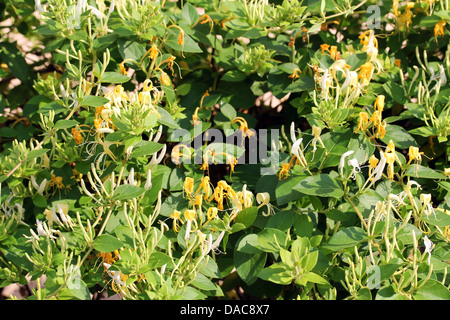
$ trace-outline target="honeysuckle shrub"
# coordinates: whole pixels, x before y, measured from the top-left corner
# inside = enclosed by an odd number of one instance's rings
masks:
[[[449,299],[450,175],[449,157],[450,103],[449,1],[293,1],[244,0],[238,1],[26,0],[3,2],[1,8],[1,138],[0,287],[35,280],[38,286],[27,299],[90,299],[96,293],[118,294],[124,299],[351,299]]]

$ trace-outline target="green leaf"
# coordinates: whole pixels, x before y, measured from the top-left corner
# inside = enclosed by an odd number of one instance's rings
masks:
[[[294,218],[294,222],[293,223],[295,234],[300,237],[311,237],[313,232],[314,226],[313,222],[311,218],[308,214],[296,214]]]
[[[434,214],[432,213],[428,214],[423,214],[421,218],[425,223],[429,224],[443,228],[450,226],[450,215],[449,215],[442,211],[437,209],[436,208]]]
[[[362,229],[358,227],[349,227],[339,231],[334,235],[330,239],[326,245],[322,246],[322,249],[328,250],[332,252],[336,252],[348,248],[353,247],[366,240],[367,240],[367,233]]]
[[[272,228],[266,228],[258,234],[258,242],[259,246],[263,251],[268,252],[279,252],[281,248],[285,248],[286,238],[287,238],[286,233],[280,230]]]
[[[111,101],[107,98],[96,96],[88,95],[84,97],[80,103],[80,106],[84,106],[99,107],[105,105],[105,104],[110,102]]]
[[[308,272],[312,270],[315,266],[317,262],[319,254],[319,253],[318,249],[307,254],[300,258],[299,264],[303,271],[304,272]]]
[[[104,36],[98,37],[95,38],[93,42],[93,49],[96,51],[102,51],[111,46],[116,40],[118,36],[119,35],[115,33],[111,33]]]
[[[406,101],[403,87],[397,83],[392,81],[390,81],[382,85],[384,89],[395,102],[403,104]]]
[[[353,54],[344,59],[349,66],[350,64],[350,70],[355,70],[358,68],[367,61],[367,53],[365,52],[361,52],[363,53],[359,53]]]
[[[338,183],[327,174],[317,174],[319,175],[310,176],[304,179],[294,186],[293,189],[302,193],[322,197],[331,197],[338,198],[343,197],[344,193]]]
[[[240,82],[246,79],[246,74],[243,72],[239,70],[230,70],[225,73],[221,79],[221,81],[236,82]]]
[[[403,128],[399,126],[387,124],[386,127],[386,132],[385,136],[381,139],[384,143],[388,144],[390,140],[392,140],[397,148],[402,149],[407,149],[411,146],[417,147],[417,143],[413,137]]]
[[[169,267],[173,267],[173,263],[172,258],[166,254],[162,252],[158,251],[154,251],[150,256],[148,260],[148,264],[145,268],[151,269],[163,267],[161,266],[166,265]]]
[[[288,285],[292,282],[293,278],[292,273],[290,270],[289,266],[283,263],[275,263],[270,266],[261,270],[261,271],[258,275],[258,277],[264,280],[268,281],[282,285]]]
[[[17,49],[15,45],[14,45],[5,41],[1,41],[3,42],[0,47],[0,59],[7,65],[13,76],[25,83],[28,82],[30,74],[28,65],[21,52]]]
[[[387,287],[381,288],[377,293],[375,299],[376,300],[408,300],[406,297],[400,294],[396,293],[396,292],[391,285]]]
[[[144,55],[147,51],[144,46],[136,42],[128,40],[119,39],[117,42],[118,42],[118,46],[119,52],[123,60],[127,59],[131,59],[136,61],[140,61],[140,60]]]
[[[416,300],[450,300],[450,291],[441,283],[435,280],[430,279],[414,292],[413,297]],[[420,285],[423,283],[419,283],[419,287]]]
[[[182,45],[178,43],[178,38],[179,32],[177,33],[172,33],[172,34],[166,42],[167,46],[177,51],[187,53],[202,53],[203,51],[199,46],[196,41],[191,38],[188,34],[184,34],[184,44]]]
[[[180,300],[203,300],[208,297],[207,296],[197,289],[190,286],[186,286],[181,292],[181,288],[178,293],[179,294],[181,295],[179,299]]]
[[[407,176],[419,178],[430,179],[446,179],[446,176],[428,167],[425,167],[421,165],[416,164],[412,164],[411,167],[406,170],[405,175]]]
[[[44,149],[31,150],[33,151],[28,152],[27,156],[27,160],[31,160],[41,156],[48,152],[51,149],[47,149],[43,148]]]
[[[371,291],[367,288],[361,288],[356,294],[356,300],[372,300],[372,296]]]
[[[115,237],[112,236],[107,234],[103,234],[103,235],[98,236],[94,241],[93,245],[95,250],[105,253],[120,249],[123,245],[123,243]]]
[[[54,129],[58,130],[63,129],[67,129],[75,126],[79,123],[75,120],[63,120],[65,119],[57,121],[53,128]]]
[[[323,285],[329,285],[328,281],[316,273],[310,272],[307,273],[302,275],[300,278],[296,279],[296,283],[303,285],[304,285],[308,282],[310,282]]]
[[[257,217],[258,209],[256,206],[252,206],[244,209],[238,214],[235,220],[235,223],[239,223],[243,224],[246,228],[248,228],[252,225],[256,218]]]
[[[297,176],[293,177],[289,177],[283,181],[283,179],[278,181],[275,191],[276,199],[278,205],[282,205],[302,198],[304,194],[294,189],[293,190],[294,186],[298,185],[300,181],[302,181],[306,176]]]
[[[216,290],[216,285],[210,280],[207,277],[200,273],[197,273],[197,275],[192,284],[193,285],[199,289],[202,290]]]
[[[161,118],[158,120],[160,124],[166,125],[167,127],[175,129],[180,129],[180,126],[176,123],[171,114],[164,109],[159,107],[158,112],[160,114]]]
[[[137,143],[133,150],[131,154],[132,157],[148,156],[152,155],[160,150],[163,146],[162,144],[151,141],[142,141],[138,143]]]
[[[140,196],[147,190],[144,188],[132,185],[125,184],[118,186],[114,191],[113,200],[120,201],[139,197]]]
[[[112,72],[106,72],[104,73],[103,74],[101,80],[102,83],[110,83],[119,84],[124,83],[130,80],[131,78],[125,75],[120,74],[122,73]]]
[[[284,93],[291,92],[301,92],[307,90],[313,90],[315,86],[315,82],[313,77],[305,75],[299,75],[301,76],[292,83],[283,91]]]
[[[37,207],[43,208],[47,207],[47,199],[43,196],[40,194],[38,193],[34,195],[32,199],[33,200],[33,204]]]
[[[194,23],[196,23],[199,18],[199,15],[195,7],[193,6],[189,3],[185,3],[181,12],[182,17],[188,22],[191,27]]]
[[[259,250],[253,246],[249,245],[249,240],[254,242],[256,235],[251,234],[246,236],[241,237],[235,247],[234,254],[234,262],[237,272],[240,277],[247,285],[251,285],[253,283],[258,279],[258,275],[263,268],[266,262],[267,254]]]
[[[72,285],[69,285],[67,291],[71,295],[76,298],[80,300],[91,300],[89,289],[84,281],[80,279],[73,279],[73,281]]]
[[[225,104],[220,107],[220,110],[225,117],[226,117],[230,120],[232,120],[237,117],[237,114],[235,108],[229,104]]]

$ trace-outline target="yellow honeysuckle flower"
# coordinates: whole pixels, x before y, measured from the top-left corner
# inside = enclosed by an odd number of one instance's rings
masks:
[[[373,170],[375,170],[379,162],[379,159],[374,156],[376,155],[372,155],[369,159],[369,176],[372,181],[373,179],[372,174],[373,176]]]
[[[387,171],[387,176],[389,180],[392,180],[394,177],[394,170],[395,156],[394,154],[385,152],[386,162],[388,164]]]
[[[399,0],[393,0],[393,7],[392,5],[394,15],[397,17],[398,17],[400,13],[399,12],[398,10]]]
[[[193,125],[196,126],[201,123],[201,122],[198,117],[198,112],[200,108],[198,106],[195,110],[195,111],[192,117]]]
[[[210,200],[214,199],[217,203],[217,207],[219,210],[223,210],[223,202],[226,196],[234,196],[234,191],[230,185],[228,185],[226,181],[222,180],[220,180],[217,184],[216,189],[215,187],[214,192],[210,199]]]
[[[325,51],[329,51],[330,45],[326,44],[322,44],[321,46],[320,44],[320,48],[322,55]]]
[[[359,36],[360,42],[363,46],[363,51],[366,51],[368,48],[373,47],[377,48],[378,50],[378,43],[374,33],[374,31],[375,30],[371,29],[363,33]]]
[[[369,118],[368,114],[365,112],[360,112],[359,117],[357,129],[354,131],[355,133],[359,131],[360,130],[364,132],[368,127],[370,125]]]
[[[294,142],[291,148],[291,152],[296,158],[298,162],[301,166],[305,167],[307,166],[307,162],[302,150],[301,149],[301,145],[303,138],[300,138]]]
[[[288,76],[288,78],[292,78],[294,80],[300,77],[301,71],[299,68],[294,68],[293,72],[292,74]]]
[[[203,197],[202,195],[198,195],[194,197],[195,198],[191,200],[192,205],[193,205],[194,207],[194,209],[197,205],[198,209],[201,209]]]
[[[446,176],[450,176],[450,168],[444,168],[444,175]]]
[[[161,63],[167,63],[167,67],[171,70],[173,76],[174,74],[173,65],[176,58],[176,57],[172,55],[170,56],[165,60]]]
[[[196,215],[197,215],[195,210],[186,209],[184,212],[184,217],[186,221],[188,220],[192,220],[191,221],[196,219]]]
[[[201,191],[204,193],[204,200],[207,201],[208,201],[208,199],[211,195],[212,190],[211,187],[210,179],[208,176],[204,176],[201,180],[199,187],[196,192],[196,194]]]
[[[383,95],[378,95],[375,101],[374,105],[374,109],[379,111],[380,113],[384,110],[385,100],[385,96]]]
[[[181,212],[177,210],[174,210],[172,214],[171,213],[170,218],[174,219],[173,220],[173,230],[176,232],[178,232],[180,228],[179,225],[180,220],[181,222],[180,216],[181,218]]]
[[[187,195],[190,197],[193,195],[194,189],[194,183],[195,183],[194,179],[190,177],[186,177],[183,186],[183,188]]]
[[[125,92],[123,87],[120,85],[116,85],[113,90],[108,92],[106,95],[105,93],[105,97],[110,99],[113,104],[120,104],[124,99],[125,101],[129,100],[129,99]]]
[[[184,44],[184,31],[180,29],[180,35],[179,33],[177,44],[181,45],[182,47]]]
[[[313,139],[312,139],[311,143],[313,147],[313,151],[314,153],[317,149],[316,145],[318,141],[325,150],[325,148],[324,144],[320,136],[322,130],[320,127],[313,125],[312,128]]]
[[[185,237],[185,239],[188,239],[190,233],[198,230],[197,220],[196,219],[197,215],[195,210],[186,209],[184,212],[184,216],[185,220],[187,223]],[[194,224],[194,228],[192,228],[192,224]]]
[[[386,152],[385,150],[386,153],[391,153],[395,154],[395,145],[393,141],[391,140],[390,140],[386,148]]]
[[[160,81],[163,86],[170,86],[171,84],[171,80],[167,73],[163,71],[162,70],[160,77]]]
[[[202,232],[199,230],[197,230],[197,235],[199,243],[203,243],[206,239],[206,235]]]
[[[181,158],[185,157],[189,159],[190,159],[192,155],[191,152],[190,148],[183,144],[178,144],[172,149],[171,154],[171,158],[174,164],[181,165]],[[182,152],[182,150],[186,150],[187,152],[186,154]]]
[[[226,163],[230,165],[230,169],[231,173],[233,173],[235,172],[234,169],[238,162],[236,158],[234,156],[227,154],[226,155]]]
[[[146,79],[143,83],[143,89],[141,89],[145,92],[148,92],[152,90],[153,86],[152,81],[150,79]]]
[[[337,46],[331,46],[330,49],[330,57],[334,60],[339,60],[340,58],[340,54],[337,50]]]
[[[379,138],[383,139],[386,133],[386,125],[387,125],[386,121],[382,121],[377,127],[377,130],[376,137]]]
[[[218,212],[218,208],[214,207],[210,207],[209,209],[208,207],[207,213],[207,217],[208,221],[212,220],[213,219],[217,216]]]
[[[245,208],[251,207],[253,203],[253,195],[251,191],[247,190],[247,185],[245,184],[242,189],[243,190],[236,193],[237,198],[240,203]]]
[[[231,122],[232,124],[237,123],[239,123],[239,128],[243,133],[244,137],[250,137],[255,135],[255,132],[249,129],[247,122],[243,117],[235,117]]]
[[[291,167],[292,166],[288,163],[284,163],[283,162],[282,167],[279,173],[279,180],[281,180],[284,176],[284,179],[287,179],[289,175],[289,171]]]
[[[77,145],[82,143],[83,138],[80,131],[79,132],[76,128],[72,128],[71,132],[74,138],[75,142]]]
[[[410,145],[408,154],[409,156],[409,160],[407,164],[410,164],[413,160],[417,161],[415,162],[420,165],[422,160],[421,156],[423,153],[424,152],[420,152],[418,147],[415,147],[411,146]]]
[[[413,13],[412,13],[411,9],[413,9],[415,4],[413,3],[415,2],[408,2],[405,9],[404,13],[399,16],[397,14],[397,18],[398,28],[401,29],[405,29],[403,28],[409,29],[412,22]]]
[[[52,174],[52,177],[49,184],[50,187],[55,187],[59,189],[63,189],[65,187],[63,183],[63,177],[59,176],[54,176],[56,175]]]
[[[258,204],[259,204],[258,209],[264,206],[268,207],[267,208],[267,212],[262,212],[263,216],[268,216],[274,213],[275,212],[272,205],[270,203],[270,194],[266,192],[262,192],[264,193],[258,193],[256,197]]]
[[[212,21],[209,15],[205,14],[203,15],[199,18],[200,24],[205,24],[209,22],[213,22]]]
[[[372,77],[374,71],[374,67],[372,63],[371,62],[367,62],[360,66],[359,70],[358,79],[361,79],[363,85],[367,85],[370,81]]]
[[[128,73],[126,68],[125,67],[123,62],[119,64],[120,72],[122,75],[127,75],[127,73]]]
[[[149,54],[150,59],[155,60],[158,55],[158,50],[156,45],[154,43],[150,49]]]
[[[437,23],[436,24],[434,28],[434,35],[437,41],[438,36],[443,36],[445,35],[444,30],[445,24],[446,26],[446,21],[444,20],[442,20]]]

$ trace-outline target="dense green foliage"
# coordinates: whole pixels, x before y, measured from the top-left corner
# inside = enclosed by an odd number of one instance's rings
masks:
[[[449,1],[390,2],[338,0],[242,0],[238,1],[52,0],[5,0],[0,3],[1,26],[0,174],[0,287],[38,279],[38,287],[28,299],[89,299],[97,292],[119,293],[123,299],[244,299],[250,297],[276,299],[449,299],[450,199],[449,167],[450,97]]]

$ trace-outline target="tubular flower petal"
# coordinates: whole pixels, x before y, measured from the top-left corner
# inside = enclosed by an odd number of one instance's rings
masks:
[[[194,190],[194,183],[195,183],[194,179],[190,177],[186,177],[185,182],[184,180],[183,188],[186,193],[189,197],[192,197]]]
[[[442,20],[437,23],[436,24],[434,28],[434,35],[436,39],[436,43],[439,36],[445,36],[444,30],[445,24],[446,26],[446,21],[444,20]]]
[[[255,132],[249,129],[247,122],[243,117],[235,117],[231,122],[232,124],[237,123],[239,123],[239,128],[243,133],[244,137],[250,137],[255,135]]]
[[[359,117],[357,129],[354,131],[355,133],[359,131],[360,130],[363,132],[367,129],[370,124],[368,114],[365,112],[360,112]]]
[[[279,180],[281,180],[284,176],[284,180],[285,178],[286,180],[289,175],[289,171],[291,167],[292,166],[288,163],[284,163],[283,162],[282,167],[279,173]]]
[[[298,138],[300,139],[296,140],[294,144],[292,145],[291,152],[297,159],[300,163],[301,166],[306,166],[307,164],[307,163],[300,146],[302,142],[303,138]]]
[[[172,214],[170,216],[173,220],[173,230],[176,232],[178,232],[180,228],[179,226],[179,222],[181,222],[180,216],[181,218],[181,212],[177,210],[174,210]]]
[[[345,162],[345,157],[346,159],[349,155],[354,153],[354,151],[352,150],[346,152],[341,156],[340,161],[339,167],[341,176],[343,179],[344,175],[344,171],[343,173]]]
[[[428,259],[427,261],[430,266],[431,258],[431,253],[434,247],[434,245],[432,241],[428,239],[427,235],[426,237],[425,235],[423,239],[424,241],[425,249],[425,253],[428,253]]]
[[[315,152],[317,148],[316,147],[317,142],[319,142],[322,147],[325,148],[324,144],[320,136],[322,130],[320,127],[313,125],[312,128],[313,138],[311,143],[313,146],[313,152]]]
[[[385,96],[383,95],[378,95],[375,101],[374,105],[374,109],[379,111],[381,113],[383,111],[385,103]]]
[[[420,165],[422,160],[421,156],[423,153],[424,152],[420,152],[418,147],[416,147],[410,146],[408,154],[409,156],[409,160],[407,164],[410,164],[413,160],[417,161],[415,162]]]
[[[370,180],[373,180],[373,172],[376,168],[380,160],[375,157],[375,155],[372,155],[369,160],[369,174]]]

